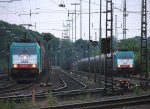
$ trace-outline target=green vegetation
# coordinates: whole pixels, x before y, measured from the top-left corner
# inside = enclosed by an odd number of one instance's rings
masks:
[[[79,100],[84,101],[91,100],[91,95],[92,94],[88,93],[84,95],[80,95],[80,96]]]
[[[58,65],[63,67],[64,68],[69,69],[72,62],[83,58],[87,58],[89,49],[90,49],[90,56],[100,55],[99,54],[99,43],[95,41],[90,41],[90,44],[88,40],[86,40],[80,39],[75,42],[73,42],[69,40],[56,38],[55,36],[50,33],[43,33],[41,34],[35,31],[25,29],[25,27],[16,25],[14,24],[9,24],[5,22],[1,21],[0,22],[0,66],[0,70],[5,70],[7,69],[7,65],[9,58],[9,54],[8,56],[9,50],[9,46],[10,46],[12,42],[14,37],[25,38],[25,33],[27,34],[26,37],[34,40],[38,40],[42,41],[45,45],[45,47],[47,55],[51,61],[51,64],[54,65]],[[122,49],[126,49],[134,51],[135,55],[135,67],[136,71],[134,72],[140,72],[140,36],[137,36],[133,38],[126,39],[126,41],[121,40],[118,42],[113,41],[114,45],[113,43],[114,52],[116,50]],[[148,54],[149,56],[150,52],[150,37],[148,37]],[[150,63],[150,57],[148,56],[148,66]],[[150,71],[150,67],[148,67],[148,71]]]
[[[14,100],[6,101],[0,101],[0,109],[25,109],[36,108],[48,106],[54,106],[58,104],[57,101],[56,97],[53,97],[52,95],[48,95],[50,96],[47,96],[45,100],[41,101],[37,101],[34,103],[32,103],[32,101],[25,98],[26,99],[22,100],[18,103],[17,104]]]
[[[51,106],[52,106],[56,105],[58,101],[57,102],[57,98],[52,96],[53,95],[48,95],[50,96],[47,96],[46,100],[48,105]]]
[[[48,47],[47,46],[46,51],[49,51],[51,56],[53,56],[57,53],[53,53],[58,50],[57,49],[59,44],[59,39],[54,36],[50,33],[43,33],[41,34],[35,31],[29,30],[28,30],[24,27],[19,25],[19,26],[14,24],[10,24],[6,22],[2,21],[0,21],[0,70],[6,70],[8,65],[7,64],[9,61],[9,48],[11,44],[13,41],[13,39],[17,37],[18,38],[25,38],[34,40],[38,40],[42,41],[46,46],[47,43]],[[46,37],[48,36],[51,39],[48,41],[44,38]],[[49,48],[52,48],[53,46],[54,50],[49,50]]]
[[[150,94],[150,90],[148,89],[141,88],[139,87],[135,87],[134,91],[135,95],[142,96],[140,95]]]
[[[22,100],[18,103],[14,102],[14,100],[6,101],[0,101],[0,109],[30,109],[35,108],[46,107],[55,106],[67,104],[72,104],[76,103],[89,102],[94,100],[95,98],[92,99],[91,95],[89,94],[91,93],[86,93],[88,94],[80,95],[75,97],[67,98],[69,97],[62,99],[64,98],[60,98],[58,102],[58,99],[57,98],[51,95],[46,96],[46,99],[45,99],[41,101],[36,101],[35,99],[35,103],[32,103],[32,101],[30,99],[24,98],[24,100]]]
[[[19,103],[17,103],[12,100],[13,101],[0,101],[0,109],[28,109],[32,107],[37,107],[37,105],[33,104],[31,104],[33,103],[25,100],[24,100],[18,104]]]

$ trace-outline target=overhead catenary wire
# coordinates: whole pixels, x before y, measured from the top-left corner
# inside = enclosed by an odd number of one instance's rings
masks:
[[[49,0],[52,2],[58,6],[59,6],[59,4],[53,0]],[[66,6],[62,8],[66,9],[68,11],[70,10],[67,8],[66,7]]]
[[[47,0],[48,2],[49,3],[45,5],[41,8],[40,0],[33,0],[32,3],[32,4],[28,4],[27,6],[25,5],[31,1],[32,0],[27,0],[26,2],[23,0],[20,2],[18,2],[17,5],[15,5],[16,3],[9,3],[6,8],[8,9],[7,13],[6,13],[2,11],[1,12],[0,14],[7,14],[9,18],[11,18],[8,22],[12,22],[18,24],[21,20],[21,22],[26,23],[26,22],[30,22],[29,16],[28,15],[24,16],[19,16],[19,14],[29,14],[30,7],[31,9],[33,13],[36,12],[40,13],[36,16],[34,17],[39,19],[37,21],[43,20],[43,16],[49,15],[48,16],[51,14],[53,14],[53,16],[55,16],[54,14],[67,15],[68,11],[67,9],[63,8],[61,8],[58,6],[61,1],[62,0]],[[92,22],[94,23],[94,27],[97,28],[98,28],[97,21],[95,21],[94,17],[97,16],[98,16],[99,11],[98,9],[99,1],[95,0],[91,0],[91,4],[93,5],[93,9],[91,9],[91,14],[95,16],[92,16]],[[128,18],[130,22],[130,17],[134,15],[135,13],[135,16],[139,16],[135,18],[137,19],[135,20],[140,20],[138,18],[140,15],[140,10],[134,10],[136,9],[131,10],[131,8],[127,12],[129,16],[128,17]],[[87,3],[89,3],[88,0],[82,0],[83,2],[83,12],[84,16],[83,18],[86,19],[85,17],[87,17],[86,14],[88,15],[88,12]],[[115,7],[115,14],[119,14],[118,15],[122,13],[122,9],[121,8],[119,4],[118,6],[118,1]],[[70,2],[72,1],[68,0],[63,0],[65,4],[71,13],[72,11],[73,13],[73,9],[69,7],[70,5],[69,1]],[[134,5],[136,6],[134,7],[139,7],[140,9],[140,6],[136,4],[139,4],[139,2],[135,2],[135,4],[132,3],[133,4],[129,4],[129,7],[132,7]],[[87,33],[87,25],[84,19],[83,21],[83,25],[86,25],[86,26],[84,26],[83,31],[85,31]],[[13,21],[14,18],[13,18],[10,17],[15,15],[19,17],[20,21],[16,20],[18,21]],[[121,16],[119,17],[118,18],[118,23],[119,27],[120,27],[122,19],[122,16]],[[56,23],[52,21],[53,22],[47,22],[49,23],[45,26],[51,26],[54,24],[58,24],[60,22]],[[44,27],[42,27],[43,25],[45,23],[41,22],[38,22],[38,25],[41,29]],[[58,7],[59,8],[54,8],[48,7],[46,6],[51,6],[48,4],[50,4],[56,7],[57,5]],[[78,9],[77,11],[77,18],[79,21],[79,15],[80,11]],[[35,1],[40,3],[36,3],[40,5],[36,6],[33,4]],[[35,22],[33,21],[35,20],[31,18],[31,23]],[[128,25],[132,23],[136,23],[136,21],[132,21],[134,22],[128,23]],[[150,13],[148,11],[148,15],[147,17],[149,18]],[[103,4],[103,9],[105,6],[105,4]],[[128,0],[127,4],[128,3],[130,3],[130,1]],[[4,16],[6,15],[2,15],[0,16]],[[77,33],[78,35],[78,31],[77,29]],[[21,3],[22,2],[22,5],[20,5]],[[126,31],[130,31],[130,28],[129,30]],[[90,33],[93,34],[94,32]],[[45,3],[44,1],[43,5]],[[63,20],[61,19],[60,19],[61,21]],[[138,25],[140,24],[138,23],[137,23]],[[41,24],[42,26],[39,26]],[[101,30],[104,31],[104,30],[105,29]],[[121,31],[121,30],[122,29],[118,30]],[[75,0],[78,1],[80,0]],[[115,2],[118,0],[114,1]],[[101,13],[104,14],[106,13]],[[45,22],[47,21],[46,19]],[[106,0],[102,0],[104,1]],[[0,5],[2,5],[1,3]],[[51,27],[47,27],[49,28]],[[105,34],[104,32],[103,34]],[[149,6],[149,3],[148,4]],[[37,8],[39,9],[36,9]],[[129,33],[130,35],[130,32]]]
[[[24,10],[22,1],[21,0],[21,5],[23,12],[23,13],[28,20],[28,23],[31,23],[31,19],[30,21],[29,16],[28,18]]]

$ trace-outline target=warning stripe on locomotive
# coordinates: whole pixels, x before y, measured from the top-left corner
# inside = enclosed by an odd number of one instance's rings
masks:
[[[13,64],[12,67],[15,68],[36,68],[38,66],[35,64]]]

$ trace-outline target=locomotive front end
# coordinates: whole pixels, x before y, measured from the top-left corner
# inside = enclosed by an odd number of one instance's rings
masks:
[[[121,74],[125,74],[129,76],[134,70],[134,53],[131,51],[117,51],[115,55],[115,68],[117,73]]]
[[[11,52],[10,59],[11,59],[10,61],[10,65],[11,69],[10,70],[11,74],[10,72],[11,77],[18,81],[23,80],[35,80],[39,74],[39,71],[38,66],[39,68],[38,62],[39,64],[38,59],[38,51],[39,51],[36,43],[13,43],[11,47],[11,49],[10,54]]]

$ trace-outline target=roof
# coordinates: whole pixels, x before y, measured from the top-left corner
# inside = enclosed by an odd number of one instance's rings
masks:
[[[13,42],[11,46],[39,46],[38,43],[19,43]]]

